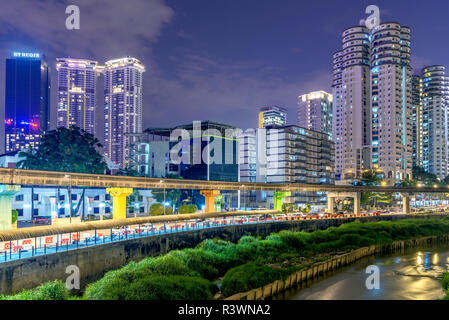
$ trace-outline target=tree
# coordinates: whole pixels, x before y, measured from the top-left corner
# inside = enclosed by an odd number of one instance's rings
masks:
[[[60,127],[55,130],[51,130],[42,136],[38,150],[30,148],[29,150],[20,152],[19,156],[25,158],[17,163],[19,168],[35,170],[42,170],[83,173],[98,174],[103,174],[108,167],[102,156],[97,150],[102,147],[98,140],[91,134],[84,131],[77,127],[72,126],[70,129],[64,127]]]
[[[363,172],[361,179],[364,185],[375,186],[380,185],[382,178],[380,178],[374,170],[368,170]],[[373,192],[362,192],[361,195],[360,202],[362,205],[366,205],[370,203],[375,197],[375,196]]]
[[[365,183],[367,185],[380,185],[382,178],[381,178],[377,175],[376,171],[372,170],[368,170],[364,172],[363,173],[361,177],[361,181]]]
[[[183,190],[177,189],[166,189],[161,188],[157,189],[153,189],[152,192],[157,202],[163,203],[164,201],[166,202],[170,202],[173,204],[178,205],[182,191]],[[171,179],[181,179],[183,178],[173,174],[169,174],[164,178]]]
[[[135,177],[140,176],[139,172],[137,170],[130,168],[128,163],[126,163],[124,169],[120,168],[115,174],[115,175],[120,176],[131,176]]]
[[[412,170],[412,174],[414,178],[415,179],[427,185],[439,184],[438,177],[434,174],[426,172],[423,168],[418,166],[414,166]]]

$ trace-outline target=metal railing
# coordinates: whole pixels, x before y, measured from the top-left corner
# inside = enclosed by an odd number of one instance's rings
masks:
[[[227,226],[237,226],[264,223],[277,223],[296,220],[329,219],[329,216],[315,216],[303,217],[281,216],[260,216],[233,216],[225,218],[216,217],[212,219],[200,221],[194,220],[179,220],[172,223],[163,222],[132,225],[126,225],[121,228],[97,229],[90,230],[86,232],[81,231],[30,238],[18,240],[3,241],[4,250],[0,250],[0,263],[66,251],[75,250],[87,247],[106,244],[133,239],[171,234],[173,233],[197,230],[216,228]],[[353,215],[348,216],[334,217],[332,218],[341,218],[356,217]],[[369,216],[366,214],[362,214],[357,217]]]

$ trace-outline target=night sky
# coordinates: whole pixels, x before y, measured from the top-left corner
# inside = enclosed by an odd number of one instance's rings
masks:
[[[75,0],[1,0],[0,21],[0,92],[1,118],[4,118],[4,103],[5,59],[14,51],[36,51],[47,55],[52,73],[52,128],[56,120],[56,57],[67,57],[93,59],[103,64],[106,60],[130,55],[141,60],[147,68],[144,78],[144,128],[151,126],[161,127],[182,124],[195,120],[213,120],[245,128],[256,127],[258,107],[269,105],[279,105],[289,109],[289,123],[296,124],[296,96],[314,90],[331,90],[332,54],[341,47],[341,32],[346,28],[358,24],[361,19],[366,18],[365,9],[370,3],[380,7],[382,21],[396,21],[411,28],[412,36],[412,64],[417,70],[428,64],[441,64],[449,66],[449,22],[449,0],[409,1],[374,1],[231,0]],[[65,7],[70,4],[77,4],[81,11],[81,30],[70,31],[65,28]],[[102,139],[103,100],[99,99],[97,107],[97,136]],[[103,85],[101,81],[98,94],[102,97]]]

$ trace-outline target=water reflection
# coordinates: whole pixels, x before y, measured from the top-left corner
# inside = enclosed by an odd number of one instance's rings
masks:
[[[305,299],[320,300],[370,300],[374,299],[395,300],[432,300],[441,298],[445,295],[440,282],[440,275],[449,269],[449,247],[443,248],[420,250],[408,250],[400,254],[378,258],[368,258],[317,280],[302,285],[302,288],[295,288],[275,298],[278,299],[286,299],[301,300]],[[380,290],[368,290],[364,284],[369,274],[364,273],[368,265],[377,265],[380,270]]]

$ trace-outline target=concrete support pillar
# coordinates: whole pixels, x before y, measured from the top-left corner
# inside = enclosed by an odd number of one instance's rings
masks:
[[[361,213],[360,204],[361,193],[360,192],[356,192],[354,196],[354,214],[359,214]]]
[[[108,188],[107,187],[106,192],[112,196],[113,200],[113,219],[126,219],[127,199],[128,196],[132,194],[133,190],[132,188]]]
[[[403,214],[410,214],[410,196],[405,194],[400,194],[402,198],[403,206]]]
[[[205,197],[205,213],[211,213],[216,212],[215,203],[215,199],[219,194],[220,196],[220,191],[218,190],[201,190],[200,193],[202,195]]]
[[[0,230],[8,230],[12,229],[12,198],[14,194],[21,190],[21,185],[0,185]]]
[[[327,200],[327,204],[328,208],[327,209],[327,213],[332,214],[336,213],[335,212],[335,198],[328,195]]]
[[[291,192],[287,191],[283,191],[281,192],[274,192],[273,196],[274,200],[274,210],[281,211],[282,211],[282,199],[286,197],[290,197],[291,196]]]

